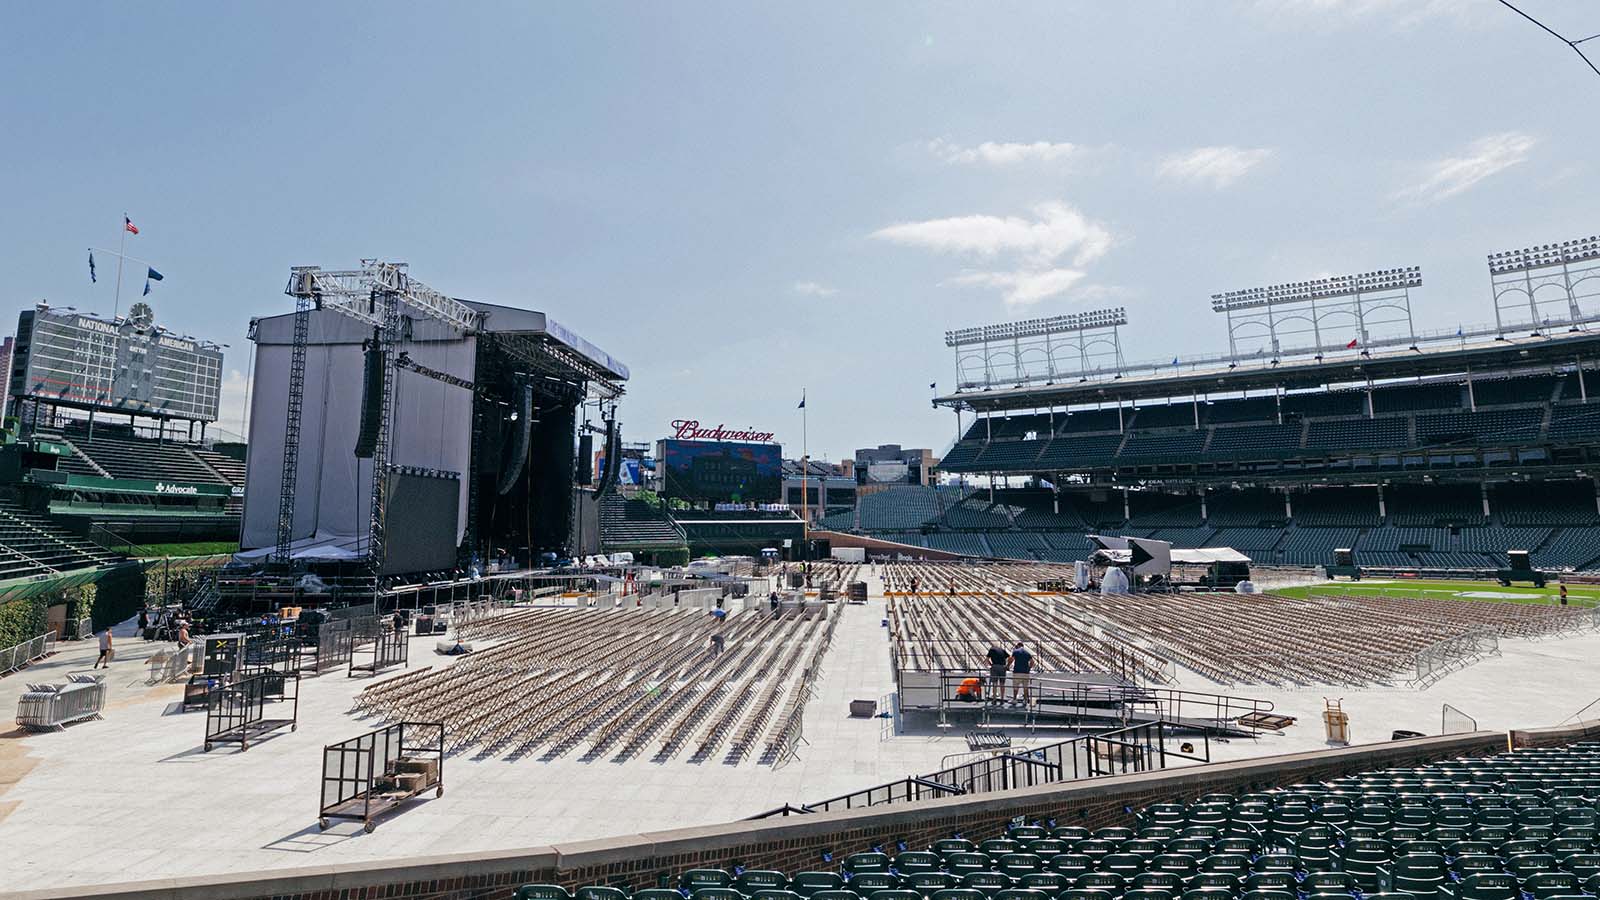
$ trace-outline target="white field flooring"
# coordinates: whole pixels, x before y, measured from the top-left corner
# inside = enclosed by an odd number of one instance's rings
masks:
[[[807,708],[801,757],[777,768],[755,764],[689,763],[685,753],[669,761],[579,762],[580,750],[547,764],[535,758],[472,760],[472,749],[446,760],[444,798],[427,794],[364,835],[358,822],[337,822],[325,833],[315,826],[322,747],[381,725],[349,716],[351,698],[371,680],[335,672],[302,681],[299,730],[281,732],[241,753],[233,745],[202,753],[203,713],[164,714],[182,694],[179,685],[146,687],[144,660],[160,646],[125,636],[110,674],[106,717],[47,734],[0,733],[0,892],[315,865],[430,854],[512,849],[739,819],[790,802],[813,802],[903,776],[938,770],[947,754],[964,753],[963,722],[941,736],[890,734],[889,719],[849,719],[846,706],[852,698],[885,701],[893,688],[880,582],[869,576],[872,598],[866,607],[845,607],[815,695]],[[1214,760],[1325,748],[1320,716],[1324,695],[1343,696],[1355,744],[1386,741],[1394,728],[1439,734],[1443,703],[1475,717],[1481,729],[1557,725],[1600,695],[1600,632],[1575,637],[1501,643],[1502,654],[1450,675],[1426,690],[1221,688],[1187,672],[1178,687],[1269,699],[1300,722],[1281,735],[1211,744]],[[86,670],[97,654],[93,642],[62,645],[61,653],[0,681],[0,708],[10,713],[26,681],[60,681],[66,672]],[[449,663],[432,653],[434,638],[412,638],[412,666]],[[1067,735],[1018,733],[1018,743],[1043,744]]]

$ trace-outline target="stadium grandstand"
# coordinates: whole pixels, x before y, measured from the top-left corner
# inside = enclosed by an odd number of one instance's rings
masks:
[[[1401,269],[1215,295],[1213,307],[1227,316],[1230,353],[1161,365],[1125,364],[1117,335],[1127,318],[1119,309],[950,332],[963,378],[958,390],[934,401],[956,412],[959,435],[938,463],[945,485],[862,488],[856,509],[829,514],[822,527],[965,556],[1060,561],[1083,559],[1094,531],[1162,540],[1180,548],[1232,547],[1261,565],[1330,566],[1335,549],[1352,549],[1362,567],[1473,573],[1505,568],[1507,550],[1527,550],[1536,568],[1567,571],[1600,568],[1600,501],[1592,471],[1600,452],[1600,336],[1594,330],[1595,247],[1571,241],[1556,251],[1497,254],[1490,260],[1497,323],[1448,333],[1421,334],[1411,326],[1410,291],[1421,284],[1420,271]],[[1577,266],[1580,274],[1552,282],[1551,266]],[[1531,275],[1533,304],[1518,283]]]

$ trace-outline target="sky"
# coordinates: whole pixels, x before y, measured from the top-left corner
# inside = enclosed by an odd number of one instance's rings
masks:
[[[1569,49],[1493,0],[1221,0],[1123,3],[537,3],[7,4],[0,13],[0,248],[9,305],[19,311],[39,300],[110,313],[110,259],[90,285],[84,248],[115,246],[124,212],[142,229],[126,247],[166,275],[149,296],[160,324],[229,345],[221,429],[239,431],[248,361],[247,321],[292,308],[282,291],[290,265],[351,266],[365,256],[409,262],[413,276],[450,295],[542,310],[628,364],[633,376],[619,412],[626,440],[655,441],[675,418],[774,432],[798,456],[803,391],[811,456],[836,460],[881,442],[945,450],[956,421],[928,401],[955,381],[946,329],[1118,306],[1127,307],[1124,356],[1150,361],[1226,350],[1226,330],[1208,305],[1213,292],[1407,265],[1424,268],[1412,305],[1421,330],[1492,321],[1485,253],[1591,235],[1599,229],[1600,80]],[[1572,39],[1600,32],[1600,8],[1584,0],[1518,0],[1521,7]],[[125,275],[123,310],[143,286]]]

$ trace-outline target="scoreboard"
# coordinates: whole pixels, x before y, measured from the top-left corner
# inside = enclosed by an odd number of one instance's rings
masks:
[[[126,318],[109,321],[90,315],[40,306],[20,313],[8,393],[12,398],[41,400],[75,407],[101,409],[193,421],[216,422],[220,400],[222,353],[217,345],[179,336],[154,324],[149,305],[138,303]]]

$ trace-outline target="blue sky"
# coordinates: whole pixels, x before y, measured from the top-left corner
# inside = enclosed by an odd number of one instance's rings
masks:
[[[929,409],[927,383],[953,381],[945,329],[1115,305],[1128,307],[1127,356],[1147,360],[1222,350],[1227,340],[1206,299],[1216,291],[1392,266],[1422,265],[1427,284],[1413,295],[1420,328],[1491,320],[1485,253],[1596,233],[1600,80],[1558,43],[1491,0],[1245,0],[1241,2],[926,4],[9,4],[0,15],[0,238],[13,308],[42,299],[110,312],[109,280],[88,284],[83,248],[114,243],[124,210],[143,230],[128,246],[167,275],[151,298],[165,325],[233,345],[223,427],[238,429],[247,318],[287,310],[281,290],[291,264],[349,265],[365,255],[409,261],[414,275],[449,294],[542,309],[630,364],[635,378],[622,408],[626,437],[653,441],[678,417],[771,430],[796,449],[800,390],[809,393],[811,453],[832,458],[884,441],[945,449],[955,428],[950,412]],[[1520,5],[1572,37],[1600,32],[1600,8],[1586,1],[1527,0]]]

